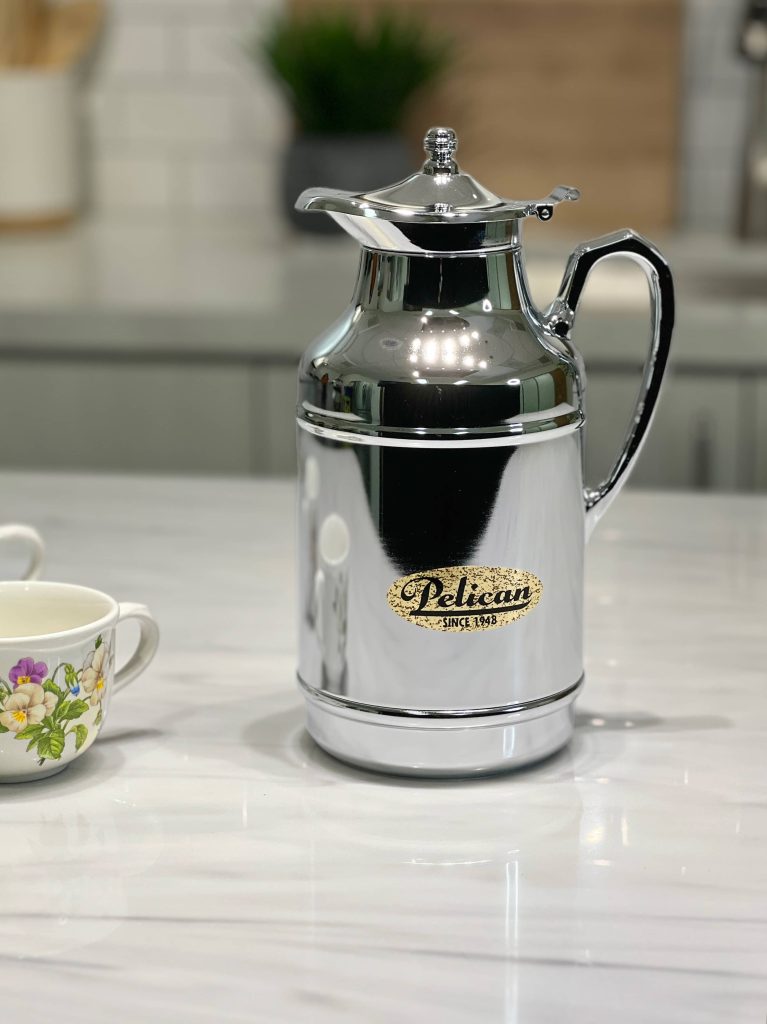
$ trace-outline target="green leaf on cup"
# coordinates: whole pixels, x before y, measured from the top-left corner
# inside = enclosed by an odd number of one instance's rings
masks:
[[[33,724],[28,726],[16,733],[15,738],[19,740],[29,739],[30,740],[35,740],[46,731],[42,724]]]
[[[95,720],[93,725],[97,726],[101,723],[103,716],[103,711],[100,706]]]
[[[47,726],[50,729],[54,728],[61,717],[65,702],[63,699],[59,698],[50,715],[43,720],[43,724]]]
[[[57,717],[59,721],[67,721],[75,719],[79,717],[88,710],[89,706],[88,701],[76,699],[78,700],[66,701],[62,702],[57,709]]]
[[[40,737],[38,741],[38,753],[41,758],[59,759],[63,753],[66,739],[64,731],[62,727],[56,727],[50,732]]]
[[[102,645],[103,641],[102,635],[98,635],[98,636],[95,642],[95,649],[97,649]]]
[[[75,731],[75,742],[76,750],[80,750],[84,743],[86,742],[88,734],[88,730],[86,726],[82,724],[76,726]]]
[[[51,751],[56,758],[60,758],[64,750],[66,738],[63,728],[60,728],[53,731],[50,735],[50,741]]]
[[[0,725],[0,734],[9,732],[9,729],[1,724]]]
[[[50,692],[59,697],[61,696],[63,692],[59,686],[51,679],[47,679],[43,684],[43,688],[45,691]]]

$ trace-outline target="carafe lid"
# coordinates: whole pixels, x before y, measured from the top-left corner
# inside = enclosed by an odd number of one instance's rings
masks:
[[[296,209],[327,212],[364,246],[385,251],[442,255],[497,251],[513,247],[519,241],[515,223],[521,218],[535,216],[544,221],[550,219],[557,203],[579,199],[578,189],[559,186],[543,199],[533,200],[504,199],[487,190],[471,176],[461,171],[454,158],[458,145],[456,133],[450,128],[432,127],[426,134],[423,145],[427,158],[420,171],[388,187],[363,193],[355,193],[325,188],[309,188],[298,197]]]

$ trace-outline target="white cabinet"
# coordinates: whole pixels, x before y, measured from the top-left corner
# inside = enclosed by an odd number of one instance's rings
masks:
[[[258,472],[277,474],[293,474],[296,468],[296,425],[297,369],[294,365],[253,367],[251,398],[253,410],[253,427],[255,450],[253,460]]]
[[[0,360],[0,466],[22,468],[230,474],[267,473],[288,474],[294,472],[296,371],[292,365],[265,365],[248,363],[156,362],[133,358],[129,361],[57,360]]]
[[[10,360],[0,364],[0,441],[3,467],[130,470],[142,471],[248,473],[254,464],[250,423],[250,382],[247,368],[213,366],[41,360],[36,361]]]
[[[737,377],[719,378],[713,376],[688,374],[682,376],[672,374],[667,378],[652,427],[631,479],[634,485],[648,487],[734,490],[751,486],[747,437],[743,438],[741,383]],[[591,485],[604,477],[614,462],[632,415],[640,382],[640,372],[602,372],[592,367],[588,375],[587,393],[586,474]]]
[[[296,369],[291,363],[154,360],[137,355],[122,359],[0,359],[0,466],[118,471],[241,474],[289,474],[295,471]],[[734,376],[720,378],[688,374],[667,380],[656,419],[631,481],[639,486],[726,489],[767,487],[767,385]],[[587,479],[592,484],[603,478],[615,460],[635,403],[640,374],[626,369],[601,370],[593,360],[589,369],[587,393]]]

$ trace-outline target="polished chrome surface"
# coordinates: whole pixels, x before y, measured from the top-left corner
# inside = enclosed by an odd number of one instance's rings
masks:
[[[499,197],[482,186],[471,176],[462,172],[453,158],[458,145],[456,133],[450,128],[432,128],[426,134],[424,145],[427,158],[421,170],[392,186],[365,193],[353,193],[327,188],[312,188],[303,192],[295,204],[298,210],[327,212],[363,245],[377,250],[412,254],[502,251],[515,245],[514,222],[529,215],[544,220],[551,219],[556,204],[579,199],[579,190],[559,185],[545,198],[534,200],[510,200]]]
[[[579,427],[583,420],[579,361],[571,346],[538,322],[525,277],[521,249],[485,257],[428,258],[363,251],[354,296],[343,316],[316,340],[303,357],[299,369],[299,418],[314,427],[382,439],[455,442],[460,441],[539,439]]]
[[[301,608],[312,607],[302,618],[299,640],[299,676],[307,686],[373,708],[444,712],[499,709],[545,699],[569,689],[582,677],[582,608],[584,515],[580,432],[541,444],[484,449],[394,448],[339,443],[299,431],[299,490],[303,497],[309,477],[319,475],[314,524],[302,521],[299,528],[299,561],[305,567],[314,553],[315,563],[302,573]],[[536,574],[544,586],[540,602],[529,614],[501,629],[468,633],[445,633],[419,628],[395,614],[387,603],[387,590],[401,576],[451,565],[510,566]],[[322,578],[322,593],[332,594],[333,609],[309,598],[306,588]]]
[[[405,724],[414,725],[414,720],[420,718],[430,722],[454,723],[460,720],[477,719],[477,725],[488,724],[490,719],[496,720],[503,716],[513,715],[516,722],[548,713],[551,705],[560,704],[570,698],[574,698],[583,684],[583,676],[578,682],[564,690],[547,696],[506,705],[486,708],[462,708],[434,709],[402,708],[361,703],[325,690],[317,690],[307,684],[299,677],[299,684],[304,692],[322,703],[347,710],[389,719],[400,718],[408,720]]]
[[[595,488],[586,492],[587,536],[620,491],[639,455],[656,409],[670,348],[675,312],[673,280],[669,266],[656,248],[644,238],[628,229],[610,234],[578,246],[569,259],[558,296],[544,318],[548,329],[564,338],[568,338],[588,276],[598,263],[610,257],[625,257],[635,262],[645,271],[650,289],[651,341],[637,401],[626,436],[615,463],[607,478]]]
[[[559,295],[544,313],[531,301],[521,249],[521,217],[533,212],[546,217],[545,207],[499,200],[461,172],[453,160],[457,141],[449,129],[431,129],[426,138],[427,160],[422,171],[394,187],[361,197],[315,189],[298,202],[305,208],[329,210],[363,245],[357,283],[348,310],[310,346],[300,365],[298,394],[300,623],[298,673],[307,703],[309,731],[323,748],[354,764],[405,774],[456,775],[493,772],[545,756],[567,742],[572,732],[572,701],[583,680],[582,605],[584,545],[587,533],[618,492],[634,464],[657,403],[673,326],[673,290],[669,268],[654,246],[628,230],[579,246],[570,259]],[[597,489],[584,491],[582,475],[585,372],[570,335],[588,274],[601,259],[625,256],[641,264],[649,279],[653,336],[632,424],[611,474]],[[526,605],[509,596],[488,581],[501,578],[530,582]],[[408,607],[407,579],[432,589],[437,604]],[[498,616],[482,619],[491,600],[498,604]],[[577,197],[564,189],[546,202]]]
[[[458,173],[458,166],[454,159],[458,146],[457,135],[453,129],[445,127],[432,127],[427,132],[424,138],[423,145],[427,158],[423,166],[423,172],[427,174]]]
[[[445,449],[461,449],[503,447],[510,443],[509,438],[505,436],[456,439],[435,439],[426,435],[422,438],[414,437],[399,437],[373,436],[325,427],[297,417],[297,424],[299,428],[315,436],[343,443],[354,443],[372,446],[385,447],[426,449],[430,448]],[[543,432],[522,432],[513,435],[514,444],[519,445],[540,442],[573,433],[581,425],[577,422],[571,422],[561,427],[552,427]]]
[[[446,720],[433,717],[400,717],[395,722],[337,703],[331,703],[322,694],[305,690],[308,730],[317,743],[331,754],[360,767],[392,774],[443,777],[486,775],[518,768],[552,754],[568,742],[572,735],[574,718],[574,702],[582,684],[582,679],[565,695],[541,708],[469,719]]]

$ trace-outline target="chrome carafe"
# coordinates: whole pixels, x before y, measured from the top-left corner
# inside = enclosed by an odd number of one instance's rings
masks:
[[[432,128],[425,137],[427,160],[420,171],[392,187],[360,195],[319,188],[301,194],[298,209],[328,212],[363,246],[354,298],[339,320],[316,339],[300,363],[298,400],[300,617],[298,678],[307,704],[309,732],[322,747],[339,758],[369,768],[408,775],[463,776],[512,768],[543,757],[565,744],[573,733],[573,703],[583,684],[582,625],[584,545],[589,533],[625,482],[651,422],[667,360],[673,323],[673,288],[669,268],[655,247],[628,229],[579,246],[570,258],[559,295],[544,312],[531,301],[520,241],[524,217],[549,220],[558,203],[579,198],[577,190],[561,187],[539,201],[501,200],[460,170],[455,161],[456,135],[450,128]],[[586,279],[597,262],[611,256],[630,257],[644,267],[650,284],[652,340],[633,420],[610,476],[594,491],[583,487],[584,370],[569,336]]]

